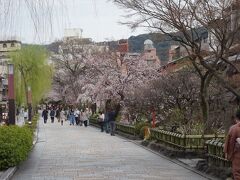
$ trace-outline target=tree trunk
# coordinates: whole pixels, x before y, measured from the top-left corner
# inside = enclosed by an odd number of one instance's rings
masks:
[[[203,120],[204,126],[204,132],[205,134],[209,133],[211,129],[209,121],[209,88],[208,90],[210,82],[213,76],[212,74],[206,73],[204,77],[201,78],[200,96],[201,98],[201,107]]]

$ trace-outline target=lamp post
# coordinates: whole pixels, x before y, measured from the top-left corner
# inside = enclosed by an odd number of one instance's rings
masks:
[[[8,103],[9,107],[8,118],[9,118],[8,120],[8,124],[11,125],[15,125],[15,103],[14,86],[14,65],[12,64],[8,64]]]
[[[30,124],[32,120],[32,93],[31,88],[32,87],[28,86],[28,90],[27,94],[28,98],[27,96],[28,103],[27,101],[28,107],[28,120]]]

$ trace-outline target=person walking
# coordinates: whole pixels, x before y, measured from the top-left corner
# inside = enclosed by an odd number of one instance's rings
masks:
[[[44,109],[42,113],[42,116],[44,120],[44,124],[48,123],[47,122],[48,117],[48,113],[47,109]]]
[[[76,108],[74,113],[75,117],[76,126],[77,125],[79,125],[80,121],[80,110],[79,112],[78,108]]]
[[[91,115],[91,113],[87,107],[86,110],[87,111],[85,111],[87,119],[87,126],[89,126],[89,119]]]
[[[57,108],[55,117],[57,118],[58,122],[60,122],[60,115],[61,109],[59,108]]]
[[[115,132],[116,126],[115,122],[116,116],[116,112],[113,110],[111,110],[108,115],[108,119],[110,127],[110,130],[111,136],[115,136]]]
[[[101,127],[101,132],[104,132],[104,121],[105,117],[103,112],[99,112],[99,114],[100,114],[98,119],[100,127]]]
[[[108,119],[109,115],[109,111],[106,111],[104,119],[104,128],[107,134],[110,132],[109,121],[109,117]]]
[[[224,151],[226,159],[230,160],[232,163],[232,171],[234,178],[234,180],[240,180],[240,110],[239,110],[236,112],[235,121],[236,124],[230,127],[224,146]]]
[[[74,125],[75,120],[74,111],[73,109],[70,109],[69,114],[70,125]]]
[[[65,112],[66,111],[62,110],[60,112],[60,118],[61,124],[63,127],[63,123],[66,118],[65,113]]]
[[[88,125],[88,118],[86,112],[83,110],[80,117],[81,117],[82,120],[85,127],[89,126]]]
[[[52,108],[50,112],[51,123],[54,123],[55,112],[53,108]]]

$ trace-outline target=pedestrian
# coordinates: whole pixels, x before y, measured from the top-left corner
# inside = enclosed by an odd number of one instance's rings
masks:
[[[55,112],[53,108],[52,108],[50,112],[51,122],[52,123],[54,123]]]
[[[81,110],[80,113],[80,125],[81,127],[84,123],[84,120],[82,114],[83,116],[83,110]]]
[[[74,113],[75,117],[76,126],[77,125],[79,125],[80,121],[80,110],[79,112],[78,108],[76,108]]]
[[[240,111],[239,109],[236,113],[235,118],[235,122],[236,124],[230,127],[224,146],[224,151],[226,159],[230,160],[232,163],[232,171],[234,178],[234,180],[240,180]]]
[[[67,109],[65,110],[66,120],[65,121],[69,120],[70,122],[69,113],[69,109]]]
[[[88,118],[86,113],[84,109],[81,113],[81,116],[80,116],[82,120],[85,127],[89,126],[88,125]]]
[[[63,127],[63,123],[66,118],[65,113],[65,112],[66,111],[62,110],[60,112],[60,118],[61,124]]]
[[[103,111],[102,113],[100,110],[99,115],[98,121],[101,128],[101,132],[104,132],[104,121],[105,117]]]
[[[91,115],[91,113],[87,107],[85,112],[87,117],[87,125],[89,125],[89,119]]]
[[[74,111],[73,109],[70,109],[69,114],[70,125],[74,125],[75,120]]]
[[[115,136],[115,132],[116,126],[115,122],[116,118],[116,112],[113,110],[111,110],[108,115],[108,119],[110,127],[110,130],[111,136]]]
[[[107,134],[110,132],[109,121],[109,117],[108,119],[109,115],[109,111],[106,111],[104,119],[104,127]]]
[[[48,113],[47,109],[44,109],[42,113],[42,117],[43,117],[45,125],[47,122],[48,117]]]
[[[57,108],[55,117],[57,118],[58,122],[60,122],[60,115],[61,109],[59,108]]]

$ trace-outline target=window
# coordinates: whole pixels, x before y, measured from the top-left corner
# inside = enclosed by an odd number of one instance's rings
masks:
[[[7,48],[7,44],[5,42],[3,45],[3,48]]]
[[[15,47],[15,44],[13,43],[11,43],[11,47]]]

